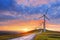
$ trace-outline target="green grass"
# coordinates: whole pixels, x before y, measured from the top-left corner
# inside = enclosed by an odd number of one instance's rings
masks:
[[[22,33],[18,34],[14,34],[13,36],[13,34],[7,35],[2,35],[0,36],[0,40],[6,40],[19,37],[31,34],[32,33],[34,32],[32,31],[33,32]]]
[[[37,35],[34,40],[60,40],[60,32],[48,31],[44,32],[40,34],[37,34]]]
[[[13,38],[19,37],[21,36],[17,34],[15,35],[2,35],[0,36],[0,40],[7,40]]]
[[[44,32],[40,34],[39,31],[40,30],[33,30],[33,31],[26,33],[21,34],[17,34],[11,35],[13,34],[9,35],[2,35],[0,36],[0,40],[6,40],[19,37],[21,36],[28,35],[32,33],[38,33],[35,38],[34,40],[60,40],[60,32],[48,31]]]

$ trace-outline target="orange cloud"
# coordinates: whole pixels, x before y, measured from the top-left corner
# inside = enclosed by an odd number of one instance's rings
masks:
[[[29,29],[30,30],[34,30],[36,28],[43,28],[42,24],[43,20],[31,20],[27,21],[19,20],[12,20],[10,21],[1,23],[3,22],[0,22],[0,24],[7,24],[4,26],[0,26],[0,31],[20,31],[21,32],[25,30],[23,29],[27,30]],[[60,24],[54,24],[46,23],[46,29],[48,30],[59,31],[60,29]]]
[[[40,26],[43,21],[41,20],[32,20],[28,21],[18,20],[13,20],[11,21],[10,21],[2,23],[3,24],[7,24],[4,26],[0,26],[0,30],[7,31],[21,31],[22,30],[23,32],[23,29],[27,29],[31,30],[35,29],[35,28]]]
[[[46,27],[47,30],[58,31],[60,31],[60,24],[47,24]]]

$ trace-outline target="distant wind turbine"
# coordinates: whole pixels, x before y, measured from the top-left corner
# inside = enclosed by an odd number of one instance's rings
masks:
[[[48,8],[45,13],[46,14],[44,14],[40,17],[38,18],[43,18],[43,22],[44,20],[43,25],[43,31],[46,32],[46,19],[50,20],[46,15],[48,11]]]

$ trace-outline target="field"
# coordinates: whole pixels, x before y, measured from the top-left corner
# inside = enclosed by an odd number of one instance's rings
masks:
[[[7,40],[11,38],[15,38],[21,36],[17,34],[15,35],[11,35],[13,34],[9,35],[2,35],[0,36],[0,40]]]
[[[37,35],[34,40],[60,40],[60,32],[55,32],[57,31],[53,32],[55,31],[47,31],[40,34],[37,34]]]
[[[2,34],[1,33],[0,31],[0,40],[6,40],[19,37],[31,34],[32,33],[34,32],[32,30],[31,32],[23,33],[15,33],[17,34],[11,33],[6,32]]]
[[[12,34],[4,35],[0,35],[0,40],[8,40],[9,39],[18,37],[28,35],[32,33],[38,33],[35,38],[34,40],[60,40],[60,32],[52,31],[48,31],[41,33],[39,33],[39,30],[34,30],[32,31],[27,33],[19,34]]]

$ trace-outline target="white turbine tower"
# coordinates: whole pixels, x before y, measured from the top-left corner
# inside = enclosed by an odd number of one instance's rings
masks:
[[[43,25],[43,31],[46,32],[46,19],[50,20],[46,15],[48,11],[48,8],[45,13],[46,14],[44,14],[39,18],[43,18],[43,22],[44,20]]]

